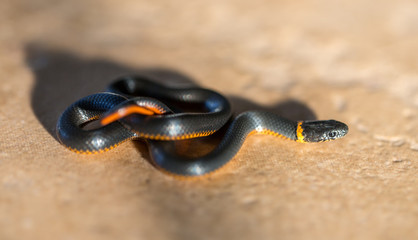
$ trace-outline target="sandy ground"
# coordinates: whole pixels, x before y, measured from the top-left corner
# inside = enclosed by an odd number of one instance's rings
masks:
[[[0,239],[301,239],[418,239],[418,13],[418,3],[414,1],[353,1],[349,0],[257,1],[236,0],[228,1],[134,1],[130,0],[110,1],[57,1],[39,0],[29,1],[3,0],[0,9],[0,126],[0,229]],[[229,167],[207,178],[196,181],[179,181],[162,173],[150,164],[146,146],[142,143],[129,142],[105,154],[90,156],[77,155],[67,150],[58,143],[55,136],[55,124],[62,111],[78,98],[103,90],[115,77],[131,73],[150,75],[173,85],[195,84],[221,92],[229,98],[236,112],[257,108],[273,111],[293,119],[337,119],[350,125],[350,133],[342,140],[320,144],[299,144],[268,136],[250,136]]]

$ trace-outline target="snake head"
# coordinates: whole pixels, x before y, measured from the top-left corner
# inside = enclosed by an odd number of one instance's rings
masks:
[[[299,122],[298,127],[297,133],[299,141],[304,142],[320,142],[333,140],[341,138],[348,133],[348,126],[341,122],[334,120],[327,120],[323,121],[309,121]]]

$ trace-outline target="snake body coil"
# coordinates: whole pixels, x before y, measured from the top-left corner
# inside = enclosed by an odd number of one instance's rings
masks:
[[[256,133],[267,134],[281,137],[300,142],[319,142],[337,139],[343,137],[349,131],[346,124],[334,120],[318,121],[294,121],[286,119],[272,113],[260,111],[250,111],[242,113],[233,120],[219,145],[207,155],[196,158],[190,159],[177,155],[173,149],[173,140],[187,139],[204,136],[214,133],[226,124],[231,115],[231,108],[229,102],[221,95],[213,91],[201,88],[174,89],[158,84],[143,77],[124,77],[111,84],[107,93],[100,93],[88,96],[79,100],[66,109],[59,119],[57,126],[57,133],[61,143],[77,153],[97,153],[111,149],[128,139],[143,138],[147,139],[151,157],[158,168],[175,175],[184,176],[198,176],[210,173],[220,168],[230,161],[237,153],[248,135]],[[95,129],[85,130],[83,126],[97,119],[103,126]],[[178,106],[201,110],[201,112],[179,112]]]

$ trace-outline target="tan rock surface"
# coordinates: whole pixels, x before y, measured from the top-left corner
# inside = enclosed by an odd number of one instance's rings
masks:
[[[310,0],[296,1],[200,1],[109,1],[53,1],[43,0],[27,1],[5,0],[0,9],[0,131],[3,136],[0,143],[0,239],[317,239],[418,239],[418,30],[418,4],[412,0],[388,1]],[[130,73],[138,73],[156,76],[171,84],[196,84],[217,90],[228,96],[237,112],[256,107],[275,111],[291,118],[339,119],[350,126],[350,133],[342,140],[321,144],[299,144],[267,136],[253,136],[248,139],[230,167],[206,179],[195,181],[179,181],[161,173],[149,163],[146,146],[141,143],[127,143],[105,154],[90,156],[77,155],[63,148],[55,139],[55,124],[61,112],[74,101],[88,94],[101,91],[114,77]]]

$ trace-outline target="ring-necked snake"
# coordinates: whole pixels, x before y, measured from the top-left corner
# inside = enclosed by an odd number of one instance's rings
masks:
[[[123,142],[130,139],[141,138],[147,139],[151,158],[157,167],[172,174],[182,176],[198,176],[207,174],[219,169],[231,160],[239,150],[248,135],[259,133],[282,137],[299,142],[321,142],[337,139],[346,135],[348,131],[347,125],[336,120],[316,121],[294,121],[283,118],[273,113],[261,111],[249,111],[240,114],[232,121],[219,145],[212,151],[206,155],[191,159],[180,156],[170,149],[169,141],[193,138],[210,135],[226,124],[231,115],[231,108],[227,99],[221,95],[211,90],[200,88],[184,88],[180,89],[168,87],[154,82],[145,77],[135,76],[129,76],[118,79],[110,85],[107,92],[90,95],[79,100],[67,108],[60,117],[57,124],[57,131],[58,137],[62,144],[74,152],[87,154],[103,152],[111,149]],[[101,127],[86,130],[84,126],[95,120],[100,122]],[[178,106],[194,109],[200,109],[200,112],[179,112]]]

